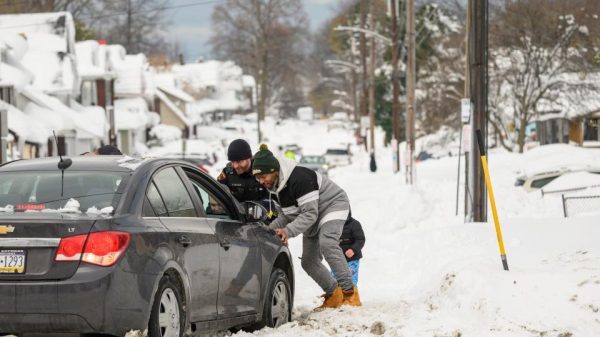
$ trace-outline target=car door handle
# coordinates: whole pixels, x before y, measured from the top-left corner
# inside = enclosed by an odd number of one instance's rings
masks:
[[[192,242],[192,240],[185,236],[181,236],[178,238],[178,242],[185,247],[189,246]]]
[[[228,250],[231,246],[231,242],[229,240],[225,239],[224,239],[220,241],[220,246],[226,250]]]

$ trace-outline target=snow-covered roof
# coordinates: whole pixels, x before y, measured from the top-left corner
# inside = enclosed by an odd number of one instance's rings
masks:
[[[180,100],[187,103],[190,103],[194,102],[194,98],[182,90],[173,86],[161,85],[157,85],[156,88],[163,91],[164,92],[175,97]]]
[[[100,129],[98,125],[92,125],[93,121],[87,120],[85,115],[76,111],[64,104],[58,99],[48,95],[30,86],[28,86],[20,93],[30,101],[26,106],[24,110],[27,114],[45,124],[51,125],[53,130],[60,131],[77,130],[77,138],[104,138],[105,134]]]
[[[106,113],[103,107],[97,106],[84,106],[80,104],[74,100],[71,100],[70,104],[71,108],[80,113],[84,119],[88,122],[88,126],[94,129],[94,133],[98,135],[102,135],[102,137],[107,136],[110,128],[109,122],[106,117]]]
[[[189,84],[196,89],[202,89],[210,87],[229,90],[243,90],[243,76],[242,69],[234,63],[230,61],[223,61],[211,60],[198,63],[194,63],[182,65],[173,65],[172,70],[177,78]]]
[[[253,88],[256,86],[256,82],[253,76],[249,75],[243,75],[242,78],[242,83],[245,88]]]
[[[600,73],[589,73],[584,75],[576,73],[569,73],[559,76],[559,80],[561,84],[552,100],[542,99],[538,104],[538,111],[542,111],[541,115],[537,120],[560,118],[572,119],[595,112],[600,111],[600,99],[597,98],[600,96]]]
[[[50,93],[79,93],[79,79],[76,67],[75,52],[75,28],[73,18],[69,12],[58,12],[56,13],[44,13],[0,15],[0,28],[3,34],[11,33],[22,35],[27,40],[28,48],[21,61],[23,65],[33,73],[35,77],[32,85],[39,90]]]
[[[25,85],[31,82],[33,78],[33,74],[22,65],[20,61],[27,50],[27,43],[23,37],[15,34],[2,34],[0,37],[0,50],[2,54],[2,58],[0,60],[0,86],[13,86],[16,91],[20,91]]]
[[[162,91],[158,90],[156,92],[156,96],[172,110],[183,123],[188,126],[192,126],[193,124],[188,118],[183,111],[180,110]]]
[[[0,100],[0,109],[6,109],[8,113],[8,129],[12,131],[20,137],[27,141],[34,143],[42,144],[46,143],[51,134],[51,130],[45,125],[27,115],[22,111],[11,105],[5,102]]]
[[[104,45],[100,45],[97,41],[91,40],[76,42],[77,65],[80,76],[84,78],[111,78],[117,75],[113,73],[108,69],[107,54],[107,50]]]
[[[146,127],[150,121],[147,104],[143,98],[139,97],[135,98],[116,99],[114,103],[115,115],[115,126],[117,130],[134,130]]]
[[[123,55],[124,49],[120,46],[109,46],[111,64],[117,74],[117,77],[115,83],[115,95],[118,97],[133,97],[145,95],[148,84],[145,72],[148,66],[147,64],[147,60],[144,54],[128,55]]]

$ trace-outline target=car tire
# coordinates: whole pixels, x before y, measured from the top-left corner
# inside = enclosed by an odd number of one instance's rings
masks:
[[[181,289],[177,286],[169,276],[164,276],[160,281],[153,303],[148,328],[148,337],[181,337],[184,335],[185,323],[185,312],[183,308],[182,295]]]
[[[285,272],[279,268],[275,268],[272,272],[270,278],[266,294],[263,311],[262,320],[256,323],[247,329],[251,331],[260,329],[267,327],[276,328],[291,321],[292,298],[290,282]]]

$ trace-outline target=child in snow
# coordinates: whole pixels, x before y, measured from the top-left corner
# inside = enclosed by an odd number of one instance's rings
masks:
[[[340,238],[340,246],[342,249],[346,258],[352,277],[355,287],[358,282],[359,265],[359,261],[362,257],[362,249],[365,243],[365,234],[359,221],[350,216],[344,225],[342,234]],[[335,278],[335,273],[332,273]]]

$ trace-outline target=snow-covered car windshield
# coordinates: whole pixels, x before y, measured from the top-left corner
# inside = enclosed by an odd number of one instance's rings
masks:
[[[127,174],[120,172],[92,171],[64,171],[64,177],[59,169],[55,171],[36,171],[8,172],[0,174],[0,210],[5,212],[34,211],[49,212],[54,211],[77,212],[85,212],[92,210],[110,209],[116,205],[115,195],[119,186]]]

